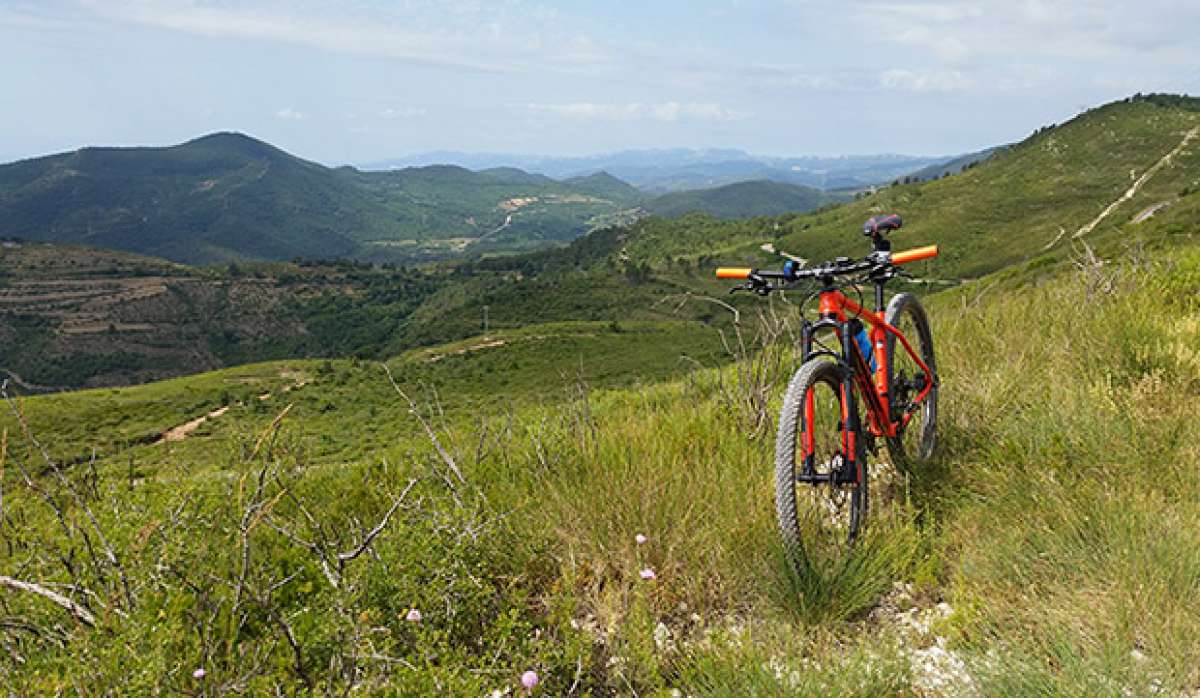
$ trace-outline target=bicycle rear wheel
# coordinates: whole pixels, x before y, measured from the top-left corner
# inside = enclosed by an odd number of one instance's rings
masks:
[[[775,460],[775,498],[779,528],[789,552],[797,562],[816,552],[839,555],[854,541],[865,519],[868,499],[865,454],[860,441],[856,448],[858,454],[851,473],[843,440],[847,419],[851,418],[843,392],[841,369],[834,362],[817,359],[805,363],[795,374],[787,390],[778,426]],[[839,472],[850,482],[800,482],[802,476],[828,476]]]
[[[887,438],[888,450],[895,464],[905,467],[930,458],[936,445],[936,431],[938,387],[936,383],[936,364],[931,330],[927,316],[917,297],[909,293],[902,293],[893,297],[886,310],[885,320],[902,332],[916,353],[934,373],[935,383],[923,401],[917,404],[913,402],[924,386],[925,374],[906,349],[890,332],[887,337],[888,381],[894,415],[911,411],[912,416],[907,425],[896,436]]]

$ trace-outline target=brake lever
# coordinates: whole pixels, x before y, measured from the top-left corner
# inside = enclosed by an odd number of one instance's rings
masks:
[[[729,293],[732,294],[742,291],[755,293],[761,296],[766,296],[773,291],[779,289],[766,281],[757,281],[752,279],[743,284],[735,286],[730,289]]]

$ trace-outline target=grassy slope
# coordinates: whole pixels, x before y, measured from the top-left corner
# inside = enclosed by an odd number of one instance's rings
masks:
[[[1059,127],[1043,131],[959,175],[936,181],[887,188],[850,204],[805,215],[727,222],[689,216],[676,222],[650,221],[643,224],[645,233],[631,238],[628,254],[653,264],[674,257],[712,257],[718,249],[723,263],[779,263],[758,249],[766,241],[780,249],[816,261],[839,255],[859,255],[865,243],[858,232],[864,219],[881,212],[900,212],[907,226],[893,236],[897,249],[939,243],[943,254],[923,272],[948,279],[978,276],[1046,254],[1061,260],[1071,250],[1070,237],[1118,198],[1144,172],[1181,142],[1186,132],[1200,124],[1200,112],[1143,102],[1113,104],[1090,111]],[[1196,141],[1169,166],[1159,171],[1133,200],[1126,202],[1091,234],[1097,237],[1113,232],[1148,206],[1177,199],[1182,191],[1196,188],[1200,178],[1200,139]]]

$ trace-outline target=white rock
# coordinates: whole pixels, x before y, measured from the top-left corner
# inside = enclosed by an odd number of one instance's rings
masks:
[[[672,646],[670,629],[663,623],[659,622],[656,626],[653,633],[654,642],[659,651],[669,650]]]

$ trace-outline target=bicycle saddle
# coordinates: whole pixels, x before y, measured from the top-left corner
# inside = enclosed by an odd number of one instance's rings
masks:
[[[902,222],[901,217],[897,214],[876,216],[869,219],[863,224],[863,234],[869,236],[883,234],[902,228]]]

